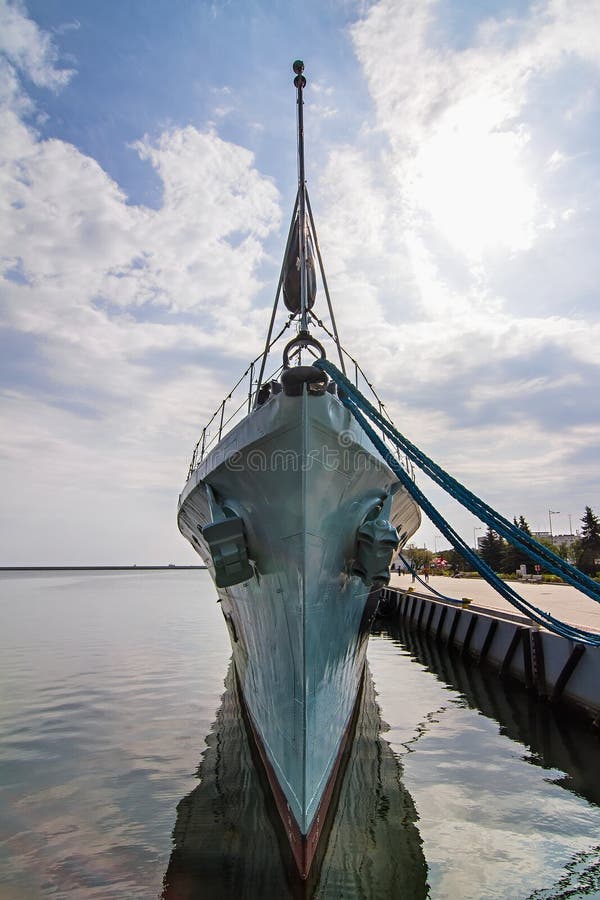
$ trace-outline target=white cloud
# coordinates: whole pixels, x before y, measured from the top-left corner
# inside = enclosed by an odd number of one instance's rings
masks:
[[[57,67],[58,55],[50,35],[42,31],[33,20],[27,17],[23,3],[0,0],[0,53],[4,53],[10,62],[35,84],[39,87],[49,88],[55,90],[59,89],[67,83],[73,74],[73,70]]]
[[[545,80],[577,61],[595,68],[599,67],[597,5],[589,2],[538,4],[524,20],[491,20],[480,28],[476,43],[460,50],[432,46],[431,40],[438,3],[381,0],[353,30],[353,39],[376,105],[379,124],[389,137],[394,152],[392,162],[408,206],[426,215],[455,250],[475,258],[501,247],[510,252],[530,249],[547,214],[540,194],[543,183],[537,170],[537,147],[531,145],[533,126],[529,104]],[[554,160],[562,152],[554,147]]]
[[[237,311],[248,302],[259,287],[254,274],[263,257],[261,241],[279,224],[278,192],[273,183],[253,169],[253,156],[248,150],[221,140],[214,132],[200,133],[195,128],[189,127],[163,134],[156,145],[146,139],[137,144],[142,159],[149,159],[164,183],[163,205],[158,215],[147,217],[144,230],[147,246],[161,249],[160,273],[154,273],[154,285],[168,300],[168,305],[178,310],[198,307],[208,300],[234,304]],[[229,241],[237,234],[241,240]]]
[[[246,303],[259,287],[255,274],[263,254],[260,240],[277,224],[279,215],[276,188],[253,169],[251,156],[246,150],[224,142],[215,133],[201,133],[190,127],[164,135],[156,148],[145,141],[138,146],[142,157],[150,159],[165,183],[164,205],[157,211],[128,205],[124,194],[92,158],[86,157],[71,145],[55,140],[40,141],[13,117],[14,157],[6,162],[6,204],[0,225],[5,255],[9,260],[21,259],[26,276],[39,290],[65,280],[61,305],[83,305],[99,294],[120,305],[138,305],[148,302],[175,310],[196,309],[218,298],[223,303]],[[237,247],[229,241],[236,233],[241,236]]]
[[[365,128],[348,144],[343,91],[312,83],[316,104],[307,99],[306,116],[335,108],[344,143],[333,146],[312,198],[327,273],[343,341],[365,366],[404,432],[509,514],[527,512],[527,503],[566,506],[556,493],[573,495],[572,510],[594,501],[598,486],[592,455],[599,438],[593,391],[598,369],[598,200],[590,187],[599,175],[594,122],[599,96],[589,72],[598,70],[595,3],[538,3],[522,18],[485,21],[458,49],[444,35],[441,4],[385,0],[368,6],[351,34],[374,101],[377,130]],[[5,327],[32,343],[24,384],[10,384],[2,396],[3,414],[16,425],[2,440],[12,510],[27,508],[28,521],[35,521],[35,506],[58,504],[65,483],[62,516],[79,522],[93,492],[112,496],[130,510],[152,493],[172,528],[173,495],[183,478],[186,458],[201,427],[228,388],[232,370],[260,349],[266,323],[261,294],[265,270],[279,268],[265,251],[280,221],[279,194],[246,148],[223,139],[214,128],[174,127],[153,139],[141,136],[132,150],[153,167],[164,188],[160,209],[134,205],[98,162],[63,140],[43,140],[30,124],[34,107],[24,88],[27,80],[56,91],[75,75],[61,64],[52,40],[29,19],[22,5],[0,4],[1,42],[0,244],[3,256],[0,307]],[[236,102],[235,85],[213,92],[213,102],[223,109]],[[568,465],[579,454],[577,489]],[[36,460],[35,485],[23,475]],[[104,519],[93,534],[100,546]],[[173,527],[172,548],[180,545]]]
[[[442,463],[510,515],[550,502],[548,493],[566,507],[597,503],[598,481],[593,459],[600,437],[595,389],[598,377],[600,324],[597,308],[598,256],[595,249],[600,207],[589,187],[599,176],[596,124],[600,96],[595,86],[599,65],[597,3],[536,3],[520,19],[501,16],[483,23],[457,48],[444,31],[444,6],[435,2],[381,0],[352,28],[352,37],[375,104],[377,126],[388,147],[374,155],[372,143],[333,153],[321,188],[326,212],[320,230],[328,257],[333,247],[333,283],[343,337],[365,365],[404,430]],[[579,455],[577,470],[568,461]]]
[[[93,158],[60,139],[42,140],[22,116],[33,111],[18,72],[45,88],[59,89],[73,73],[59,69],[52,40],[27,18],[23,6],[2,5],[5,86],[0,113],[4,127],[1,155],[0,243],[2,247],[0,307],[3,327],[27,336],[33,347],[23,387],[6,387],[0,398],[4,419],[15,424],[3,435],[0,449],[5,461],[7,511],[20,506],[28,520],[36,522],[35,507],[39,502],[56,505],[61,485],[70,484],[55,508],[57,519],[81,518],[87,497],[96,492],[122,496],[124,507],[149,503],[143,496],[163,491],[173,546],[177,543],[173,509],[177,488],[184,480],[186,460],[201,427],[225,392],[230,377],[213,374],[220,358],[254,351],[260,344],[265,323],[241,315],[261,288],[258,271],[264,259],[263,241],[279,225],[279,197],[274,183],[257,172],[250,151],[190,126],[166,131],[155,142],[143,137],[134,149],[155,168],[164,185],[163,205],[157,210],[129,204],[126,195]],[[4,553],[11,559],[32,561],[32,544],[7,525]],[[104,521],[90,528],[90,548],[100,545]],[[34,481],[23,478],[23,462],[35,463]]]
[[[92,387],[98,382],[98,365],[110,367],[102,379],[103,390],[116,390],[120,382],[132,398],[137,385],[139,402],[144,403],[144,389],[134,364],[137,355],[170,348],[209,345],[207,332],[201,325],[153,324],[134,320],[126,310],[146,303],[172,310],[205,311],[217,321],[239,316],[259,287],[255,272],[264,254],[260,240],[278,220],[277,193],[271,182],[257,175],[249,152],[222,141],[214,134],[187,129],[164,136],[158,147],[142,146],[165,181],[165,202],[159,211],[129,206],[124,195],[94,161],[62,141],[38,141],[33,133],[25,132],[20,156],[11,162],[13,172],[0,224],[7,269],[19,259],[27,284],[4,283],[4,323],[43,338],[45,356],[52,358],[57,380]],[[231,333],[210,336],[210,346],[235,350]],[[236,248],[227,239],[238,230],[242,238]]]

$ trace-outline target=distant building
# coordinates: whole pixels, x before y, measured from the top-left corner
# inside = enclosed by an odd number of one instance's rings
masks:
[[[559,546],[564,545],[568,547],[572,546],[579,537],[577,534],[553,534],[551,535],[549,531],[532,532],[532,534],[535,539],[539,541],[551,541],[554,545]]]

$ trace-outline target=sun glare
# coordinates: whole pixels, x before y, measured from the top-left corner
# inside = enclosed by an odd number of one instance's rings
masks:
[[[531,245],[534,235],[534,219],[537,202],[535,189],[525,174],[522,155],[528,136],[516,126],[497,127],[503,117],[487,98],[471,99],[451,109],[431,135],[421,146],[414,161],[413,187],[417,206],[430,215],[434,224],[452,245],[469,257],[479,257],[483,252],[506,249],[511,252],[527,249]]]

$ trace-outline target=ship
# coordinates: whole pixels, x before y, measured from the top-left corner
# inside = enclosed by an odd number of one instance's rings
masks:
[[[233,391],[223,401],[195,447],[178,506],[178,528],[200,556],[213,578],[231,642],[234,669],[243,708],[298,875],[306,880],[320,843],[324,841],[335,809],[336,787],[342,775],[356,722],[364,678],[368,636],[381,587],[389,581],[392,555],[404,546],[420,525],[420,509],[340,399],[339,388],[315,362],[327,356],[313,330],[323,328],[345,373],[345,359],[353,360],[356,382],[362,369],[341,346],[306,184],[304,149],[304,64],[299,60],[294,62],[297,114],[298,187],[264,350],[247,368],[248,388],[241,405],[230,415]],[[269,378],[264,375],[275,344],[290,327],[297,330],[283,348],[280,364]],[[329,328],[316,314],[317,267],[327,304]],[[279,302],[282,297],[288,316],[280,333],[273,337]]]
[[[345,897],[384,897],[388,900],[423,900],[428,895],[427,881],[428,870],[418,826],[418,814],[412,797],[403,782],[402,763],[384,736],[389,726],[383,721],[371,673],[367,666],[355,733],[327,846],[318,866],[314,862],[308,880],[293,879],[293,865],[270,803],[270,787],[265,784],[244,724],[234,673],[230,666],[225,679],[225,690],[196,773],[197,786],[178,802],[173,835],[173,847],[163,881],[162,900],[191,900],[202,896],[203,900],[253,900],[271,897],[304,900],[317,896],[322,899]]]

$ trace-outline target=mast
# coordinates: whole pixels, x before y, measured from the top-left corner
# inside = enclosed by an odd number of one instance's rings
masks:
[[[304,154],[303,94],[303,90],[306,85],[306,79],[303,74],[304,64],[302,60],[296,60],[293,64],[293,70],[296,74],[294,84],[297,89],[297,139],[298,161],[298,217],[299,239],[300,273],[300,297],[301,301],[300,318],[300,334],[308,331],[307,265],[306,200],[306,184]]]
[[[297,159],[298,187],[283,260],[281,272],[256,386],[254,405],[256,407],[268,354],[273,342],[271,340],[280,295],[282,291],[284,304],[291,314],[286,327],[293,321],[300,323],[297,336],[287,347],[297,347],[298,355],[304,347],[316,347],[324,354],[323,348],[309,332],[309,324],[312,320],[327,330],[321,321],[312,313],[317,287],[315,265],[313,256],[316,251],[321,276],[333,329],[333,339],[338,351],[341,368],[345,375],[345,364],[319,246],[306,183],[304,146],[303,91],[307,83],[304,74],[304,64],[301,59],[293,62],[293,71],[297,74],[293,82],[297,92]],[[287,351],[284,355],[284,368],[290,364]]]

